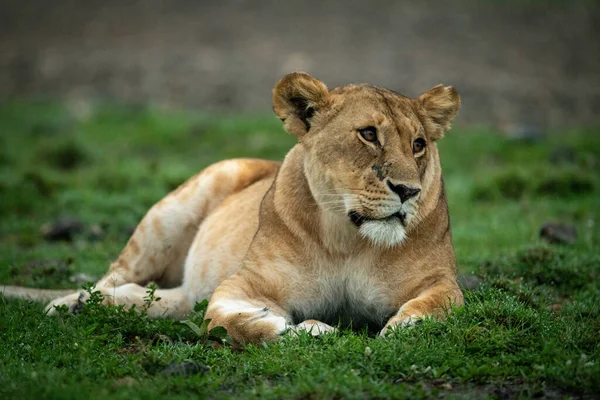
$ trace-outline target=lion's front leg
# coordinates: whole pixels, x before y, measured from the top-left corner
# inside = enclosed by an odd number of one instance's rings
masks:
[[[379,334],[384,337],[389,331],[397,327],[411,325],[427,316],[431,316],[437,318],[444,318],[446,311],[449,310],[451,305],[458,306],[463,305],[463,295],[455,281],[446,281],[429,288],[417,297],[405,303],[395,315],[390,318]]]
[[[295,333],[305,331],[314,336],[335,331],[337,329],[319,321],[310,320],[294,325],[291,315],[276,299],[281,301],[286,297],[280,288],[284,286],[281,281],[272,275],[270,279],[258,274],[246,271],[239,271],[222,283],[215,291],[209,303],[205,318],[210,319],[209,329],[219,326],[223,326],[232,338],[234,345],[238,347],[242,347],[247,344],[257,344],[273,342],[279,340],[286,332]]]
[[[211,320],[209,325],[209,329],[219,326],[223,326],[231,337],[235,347],[242,347],[248,344],[254,344],[267,343],[276,341],[292,326],[291,322],[286,315],[274,305],[267,301],[263,301],[247,299],[234,299],[221,297],[216,299],[213,295],[214,301],[211,302],[207,311],[206,318]]]
[[[206,316],[210,320],[209,329],[219,326],[223,326],[232,338],[234,346],[241,347],[247,344],[256,344],[273,342],[279,339],[293,324],[289,315],[271,299],[262,296],[250,297],[244,294],[243,290],[236,290],[227,286],[217,288],[210,301]]]
[[[209,306],[206,316],[210,320],[209,329],[219,326],[225,327],[232,338],[235,347],[242,347],[247,344],[255,344],[275,342],[288,332],[294,335],[304,331],[313,336],[337,332],[337,328],[316,320],[306,320],[294,326],[288,315],[270,302],[264,301],[219,298],[218,301],[213,295],[213,300]]]

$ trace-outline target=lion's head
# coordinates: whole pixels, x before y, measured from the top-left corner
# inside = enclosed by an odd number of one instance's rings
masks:
[[[350,85],[329,91],[325,84],[305,73],[292,73],[284,77],[276,86],[273,92],[274,110],[289,133],[296,135],[306,152],[305,171],[313,195],[321,206],[335,213],[343,213],[359,230],[360,234],[378,245],[393,246],[402,242],[410,228],[419,220],[420,210],[435,186],[440,184],[439,158],[436,143],[449,128],[460,107],[460,98],[455,88],[438,85],[413,100],[390,90],[370,85]]]

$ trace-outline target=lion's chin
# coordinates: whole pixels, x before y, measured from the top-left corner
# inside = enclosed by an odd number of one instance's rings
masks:
[[[398,219],[390,219],[386,220],[372,220],[363,222],[359,228],[360,235],[369,240],[375,245],[378,246],[390,248],[399,245],[406,237],[406,233],[405,228]]]

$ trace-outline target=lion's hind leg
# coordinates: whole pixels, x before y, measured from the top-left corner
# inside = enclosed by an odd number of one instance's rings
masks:
[[[182,285],[185,260],[200,225],[209,214],[227,197],[241,190],[260,179],[275,174],[278,164],[270,161],[245,159],[223,161],[212,165],[187,181],[152,207],[144,217],[116,261],[112,263],[107,274],[95,284],[96,289],[109,296],[114,290],[116,299],[132,298],[132,304],[138,304],[138,294],[146,293],[145,285],[150,282],[155,282],[162,288],[174,288]],[[50,314],[54,314],[54,307],[64,305],[71,311],[76,311],[85,300],[85,292],[70,295],[54,300],[45,308]],[[121,291],[116,289],[127,284],[136,284]],[[162,298],[171,299],[170,291]]]
[[[183,273],[183,265],[190,246],[207,209],[205,205],[210,189],[203,180],[201,173],[186,182],[177,190],[168,195],[150,209],[139,224],[119,256],[110,266],[108,273],[94,285],[97,290],[109,292],[113,289],[129,283],[144,285],[152,281],[164,287],[173,287],[181,285]],[[75,293],[52,301],[46,308],[49,313],[53,315],[55,306],[65,306],[71,311],[76,311],[81,305],[86,293]]]
[[[57,314],[60,306],[66,306],[70,312],[75,312],[84,306],[85,302],[89,299],[91,293],[98,291],[102,297],[102,304],[107,305],[123,306],[127,309],[134,307],[137,311],[147,312],[150,317],[164,317],[179,318],[190,312],[193,308],[193,304],[189,299],[182,287],[167,289],[152,289],[148,287],[143,287],[134,283],[128,283],[117,287],[107,288],[94,288],[87,292],[75,293],[56,300],[47,309],[50,314]]]

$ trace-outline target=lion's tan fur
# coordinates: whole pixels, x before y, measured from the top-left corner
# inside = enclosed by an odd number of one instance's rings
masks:
[[[298,137],[298,144],[291,149],[282,164],[259,160],[229,160],[211,166],[167,196],[147,213],[122,253],[96,287],[104,294],[107,303],[143,305],[146,282],[155,281],[162,285],[156,296],[163,298],[147,310],[154,316],[181,317],[192,309],[195,302],[210,297],[207,314],[212,326],[224,326],[238,345],[274,340],[293,327],[316,327],[324,332],[337,323],[380,329],[383,334],[388,327],[409,323],[428,315],[442,316],[450,304],[461,305],[464,298],[456,283],[456,267],[436,140],[442,138],[461,105],[456,89],[439,85],[414,100],[388,90],[368,85],[350,85],[331,91],[321,82],[301,72],[284,76],[273,91],[274,110],[288,132]],[[75,309],[84,299],[77,293],[51,302],[48,309],[63,304]],[[402,202],[392,189],[397,184],[420,190],[415,196]],[[378,142],[363,141],[357,131],[368,126],[377,128]],[[413,155],[413,142],[417,137],[426,140],[425,152]],[[361,225],[352,223],[350,213],[368,217]],[[5,294],[19,294],[19,288],[7,287]],[[388,217],[396,212],[402,214],[402,219]]]

